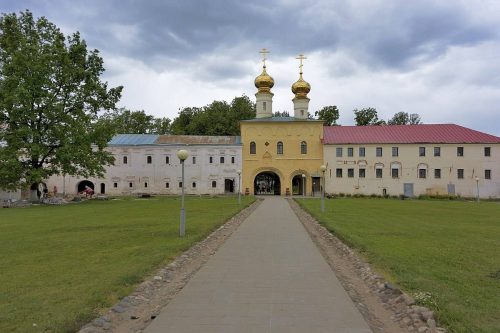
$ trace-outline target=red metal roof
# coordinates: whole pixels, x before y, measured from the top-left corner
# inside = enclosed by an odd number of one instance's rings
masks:
[[[500,137],[488,134],[453,124],[423,124],[419,125],[396,125],[374,126],[324,126],[324,144],[362,144],[391,143],[404,143],[408,144],[415,143],[500,143]]]

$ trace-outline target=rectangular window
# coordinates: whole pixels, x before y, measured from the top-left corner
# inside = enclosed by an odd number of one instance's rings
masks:
[[[213,163],[213,158],[211,155],[209,158],[209,162],[210,164]]]
[[[217,182],[216,181],[212,181],[212,188],[216,188],[217,186]]]
[[[359,147],[359,157],[365,157],[365,147]]]
[[[354,153],[354,148],[347,148],[348,156],[349,157],[353,157]]]
[[[235,162],[235,157],[233,157],[235,156],[231,157],[231,163],[234,164]]]
[[[166,164],[169,164],[169,156],[166,156],[165,160]]]
[[[464,147],[457,147],[457,156],[464,156]]]
[[[464,177],[464,169],[457,169],[457,178],[459,179],[463,179]]]
[[[491,156],[491,147],[484,147],[484,156],[487,157]]]
[[[380,169],[376,169],[376,178],[382,178],[382,171],[384,170]]]
[[[196,188],[196,182],[192,182],[192,188]]]
[[[147,164],[152,164],[152,156],[147,156]]]
[[[383,156],[383,152],[382,147],[376,147],[376,155],[377,157],[381,157]]]
[[[393,157],[397,157],[399,156],[399,152],[398,147],[392,147],[392,155]]]
[[[491,180],[491,170],[487,169],[485,169],[485,174],[484,178],[489,180],[490,178]]]
[[[366,169],[363,168],[359,169],[359,178],[365,178],[365,170]]]
[[[220,163],[223,164],[225,160],[224,156],[221,156],[220,159]]]
[[[181,180],[179,183],[179,188],[182,188],[183,186],[183,184]]]
[[[166,188],[169,188],[169,182],[166,182],[165,185]]]
[[[337,168],[336,171],[336,177],[338,178],[342,178],[342,168]]]
[[[425,179],[426,177],[426,169],[419,169],[418,171],[419,178]]]
[[[123,164],[127,164],[128,162],[128,157],[127,156],[123,156]]]
[[[192,164],[196,164],[196,158],[194,155],[192,158]]]
[[[435,157],[439,157],[440,155],[440,147],[434,147],[434,155]]]
[[[118,187],[118,185],[115,181],[115,183],[113,183],[113,187],[116,188]]]
[[[336,149],[336,157],[342,157],[343,153],[343,148],[339,147],[337,148]]]
[[[441,177],[441,169],[434,169],[434,178],[436,179],[440,179]]]
[[[354,176],[354,170],[353,168],[349,168],[348,171],[348,178],[353,178]]]
[[[267,104],[264,100],[263,105],[263,110],[266,110],[267,106]]]
[[[424,157],[426,155],[425,148],[426,147],[419,147],[419,155],[420,157]]]
[[[399,178],[399,169],[397,168],[392,168],[391,170],[391,174],[392,178]]]
[[[133,183],[131,182],[129,182],[129,188],[132,188],[133,187]]]

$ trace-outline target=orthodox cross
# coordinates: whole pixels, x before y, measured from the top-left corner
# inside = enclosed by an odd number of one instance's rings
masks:
[[[300,74],[302,74],[303,60],[308,59],[302,54],[301,54],[297,57],[295,58],[299,60],[300,60],[300,64],[299,66],[300,70]]]
[[[266,59],[266,54],[271,53],[265,48],[264,48],[260,51],[258,52],[262,54],[262,56],[263,66],[266,67],[265,62],[267,58]]]

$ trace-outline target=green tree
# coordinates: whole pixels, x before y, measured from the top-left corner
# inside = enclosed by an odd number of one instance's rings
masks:
[[[182,109],[172,123],[171,130],[172,134],[199,135],[239,135],[239,120],[250,119],[255,118],[255,105],[247,96],[235,97],[230,104],[224,101],[215,101],[201,108],[193,107],[189,107]]]
[[[421,118],[418,114],[414,113],[415,114],[409,114],[406,112],[397,112],[388,122],[389,125],[406,125],[411,124],[409,125],[417,124],[421,124]]]
[[[105,123],[107,127],[115,133],[122,134],[168,134],[170,131],[170,119],[166,118],[156,118],[151,115],[147,115],[144,110],[138,111],[131,111],[121,107],[120,109],[107,112],[99,118],[99,121]]]
[[[122,87],[108,89],[107,83],[101,82],[100,77],[104,71],[103,62],[97,50],[89,51],[85,42],[77,32],[66,38],[56,26],[43,17],[35,20],[31,12],[27,11],[18,14],[2,14],[0,20],[0,188],[9,189],[18,188],[26,184],[37,183],[55,174],[81,175],[85,177],[103,175],[104,165],[113,163],[113,157],[105,148],[112,135],[108,129],[97,121],[99,111],[113,109],[121,96]]]
[[[281,111],[277,111],[273,113],[273,117],[290,117],[290,115],[288,111],[284,111],[280,112]]]
[[[379,120],[378,117],[377,111],[376,109],[372,107],[367,107],[369,108],[364,108],[360,110],[356,109],[354,109],[355,118],[356,126],[381,125],[385,125],[386,124],[384,120]]]
[[[325,106],[320,110],[315,112],[315,116],[318,117],[319,120],[323,120],[325,123],[325,125],[332,126],[336,126],[337,124],[338,126],[337,121],[339,118],[339,111],[337,107],[338,106]]]

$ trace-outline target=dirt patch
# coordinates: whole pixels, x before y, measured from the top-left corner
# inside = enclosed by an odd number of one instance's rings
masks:
[[[233,217],[202,241],[193,246],[165,267],[159,270],[151,277],[139,285],[133,293],[116,304],[104,315],[98,318],[81,328],[80,333],[99,333],[108,332],[133,333],[142,332],[159,313],[187,283],[190,279],[209,259],[226,240],[238,227],[260,204],[262,200],[258,200]]]
[[[356,252],[346,245],[321,225],[309,214],[302,209],[294,200],[290,199],[289,204],[309,234],[353,301],[355,305],[362,314],[374,333],[424,332],[431,333],[442,333],[447,332],[444,328],[436,327],[436,322],[433,312],[426,308],[415,304],[415,300],[396,287],[387,282],[370,267]]]

